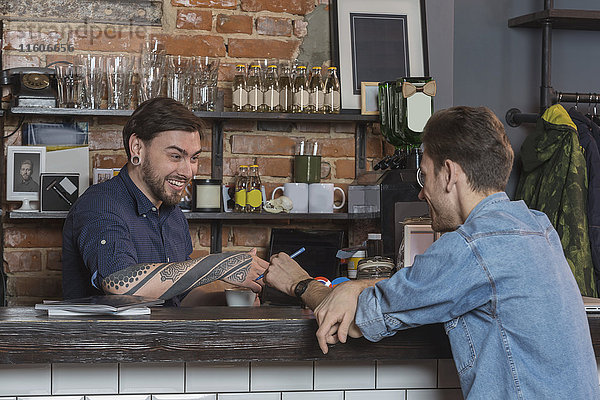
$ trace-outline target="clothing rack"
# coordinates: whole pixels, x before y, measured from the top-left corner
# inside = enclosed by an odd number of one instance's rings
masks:
[[[596,104],[600,97],[600,93],[586,93],[558,92],[551,86],[551,68],[552,34],[553,26],[560,29],[571,29],[600,30],[600,11],[576,10],[564,10],[554,9],[554,0],[544,0],[544,11],[509,19],[508,27],[515,27],[542,28],[542,59],[540,95],[540,113],[523,113],[517,108],[511,108],[506,114],[505,119],[509,126],[516,127],[523,123],[534,123],[545,109],[558,102]]]

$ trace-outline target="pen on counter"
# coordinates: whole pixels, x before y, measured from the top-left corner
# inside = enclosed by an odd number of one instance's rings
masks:
[[[290,256],[292,259],[304,252],[306,250],[305,247],[302,247],[292,254]],[[264,273],[260,275],[254,280],[257,281],[263,278],[264,277]]]

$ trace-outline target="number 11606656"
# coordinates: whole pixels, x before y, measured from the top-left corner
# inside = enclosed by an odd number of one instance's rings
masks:
[[[19,44],[19,52],[74,52],[74,45],[65,43],[49,44],[32,44]]]

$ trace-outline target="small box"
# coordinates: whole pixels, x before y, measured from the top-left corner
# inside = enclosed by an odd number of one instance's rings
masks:
[[[42,173],[40,179],[41,183],[40,188],[40,211],[68,211],[73,204],[77,199],[79,195],[79,173]]]
[[[380,211],[380,185],[350,185],[348,189],[348,213],[375,213]]]

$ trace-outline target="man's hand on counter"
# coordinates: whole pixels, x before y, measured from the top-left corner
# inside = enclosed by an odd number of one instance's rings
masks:
[[[339,341],[345,343],[348,336],[355,338],[361,337],[362,333],[356,325],[354,321],[357,307],[358,298],[360,294],[365,288],[374,284],[371,280],[357,281],[350,281],[337,285],[325,299],[318,305],[314,311],[319,327],[316,334],[320,347],[325,355],[328,351],[328,344],[334,344]]]

